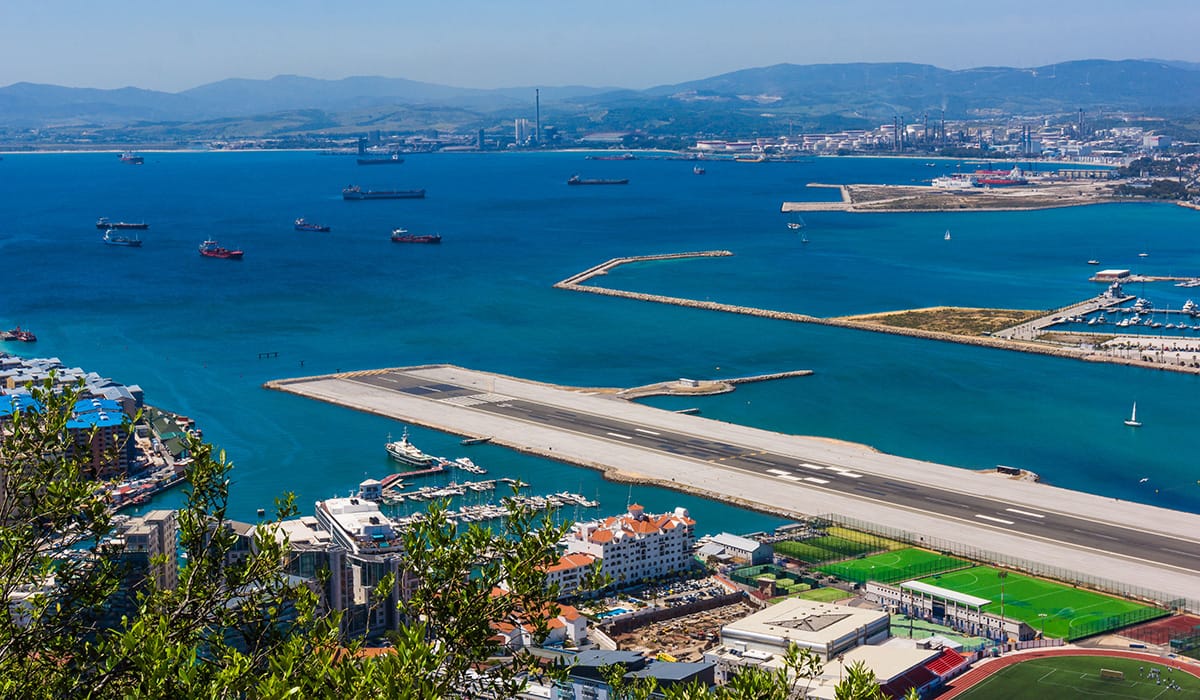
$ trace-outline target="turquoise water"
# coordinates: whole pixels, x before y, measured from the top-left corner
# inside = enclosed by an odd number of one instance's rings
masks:
[[[598,281],[611,286],[826,315],[943,304],[1052,308],[1095,293],[1086,259],[1154,274],[1200,271],[1200,254],[1191,243],[1198,214],[1178,207],[1134,204],[1026,213],[886,215],[807,214],[807,246],[785,227],[780,201],[832,197],[806,182],[913,182],[944,171],[912,160],[824,159],[794,164],[711,163],[700,178],[682,161],[589,162],[576,153],[414,155],[399,167],[359,168],[352,159],[305,153],[150,153],[143,167],[121,165],[112,154],[7,155],[0,165],[0,255],[4,261],[0,327],[22,324],[39,334],[38,346],[7,347],[22,354],[52,356],[144,388],[149,402],[191,415],[236,464],[230,514],[246,520],[284,489],[294,490],[303,506],[390,471],[382,443],[399,423],[261,389],[269,378],[439,361],[570,385],[633,386],[678,377],[719,377],[801,368],[817,370],[813,377],[743,387],[731,395],[683,401],[720,420],[869,443],[884,451],[976,469],[1005,464],[1032,469],[1056,484],[1200,513],[1194,450],[1195,377],[726,315],[555,290],[552,283],[613,256],[728,248],[734,258],[629,265]],[[495,475],[519,476],[540,492],[576,490],[616,511],[632,498],[656,511],[684,504],[694,512],[700,531],[758,531],[782,521],[668,491],[606,483],[594,472],[516,454],[494,446],[460,448],[455,437],[414,428],[411,439],[424,450],[450,457],[468,455]],[[93,224],[97,216],[150,222],[141,250],[103,246]],[[428,188],[426,201],[342,202],[339,189],[353,182],[367,187]],[[241,263],[200,258],[195,246],[208,236],[247,251]],[[442,233],[442,246],[393,245],[387,234],[401,225],[415,233]],[[627,187],[566,187],[570,174],[631,178]],[[1142,295],[1179,309],[1185,290],[1149,285]],[[293,232],[296,216],[333,226],[330,234]],[[1146,427],[1132,432],[1120,424],[1135,399]],[[680,408],[680,400],[656,399],[652,404]],[[156,505],[173,505],[179,495],[167,494]]]

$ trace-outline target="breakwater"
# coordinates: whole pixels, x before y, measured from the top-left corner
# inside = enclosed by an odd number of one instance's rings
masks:
[[[1030,340],[1025,341],[997,336],[968,336],[916,328],[889,326],[842,318],[823,318],[801,313],[788,312],[709,301],[630,291],[581,284],[620,265],[649,260],[660,260],[702,257],[723,257],[733,255],[728,251],[704,251],[699,252],[615,258],[554,284],[554,288],[656,303],[800,323],[807,323],[880,333],[1003,350],[1148,368],[1194,374],[1200,374],[1200,368],[1145,361],[1115,356],[1079,347],[1056,346]],[[1074,308],[1079,304],[1073,304],[1063,308]],[[1095,303],[1087,299],[1083,304]]]
[[[625,264],[641,262],[682,259],[732,256],[733,252],[725,250],[710,250],[706,251],[687,252],[649,255],[614,258],[569,277],[554,285],[559,288],[568,288],[572,286],[581,284],[593,277],[606,274],[611,270]]]

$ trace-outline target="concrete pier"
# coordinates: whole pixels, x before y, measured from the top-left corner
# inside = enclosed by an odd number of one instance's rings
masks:
[[[521,451],[600,470],[622,479],[663,486],[790,517],[833,513],[871,523],[1044,565],[1037,573],[1066,570],[1116,582],[1123,590],[1154,600],[1187,599],[1181,606],[1200,609],[1200,516],[874,452],[866,447],[824,439],[787,435],[677,413],[529,381],[445,365],[436,365],[274,381],[270,388],[460,435],[493,435],[493,442]],[[736,529],[736,523],[705,523],[702,529]]]

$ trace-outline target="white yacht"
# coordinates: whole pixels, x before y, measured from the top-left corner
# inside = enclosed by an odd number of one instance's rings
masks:
[[[406,427],[399,441],[388,441],[385,446],[388,453],[393,459],[406,464],[418,467],[430,467],[437,463],[437,458],[423,452],[408,441],[408,431]]]

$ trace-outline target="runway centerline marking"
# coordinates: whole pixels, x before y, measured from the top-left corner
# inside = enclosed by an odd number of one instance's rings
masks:
[[[662,434],[661,433],[646,429],[642,428],[635,428],[635,431],[638,432],[650,435],[658,436]]]
[[[1043,518],[1046,517],[1042,514],[1035,513],[1013,508],[1006,508],[1005,511],[1021,515],[1038,518]]]
[[[606,432],[607,435],[615,437],[626,440],[633,440],[633,436],[624,435],[619,433],[611,432]]]
[[[1013,525],[1015,523],[1013,521],[991,516],[980,514],[975,515],[976,518],[1009,525]]]

